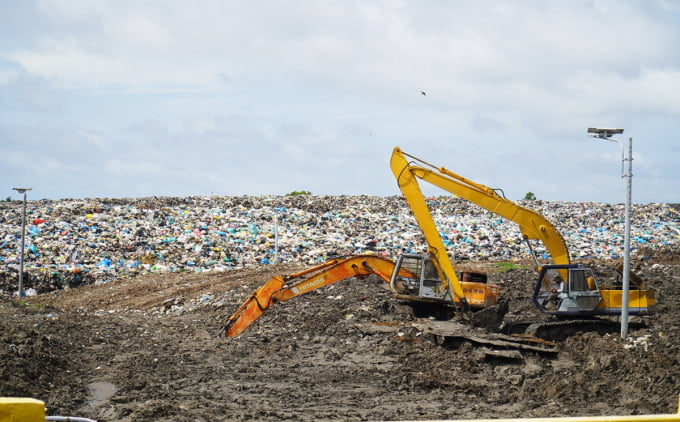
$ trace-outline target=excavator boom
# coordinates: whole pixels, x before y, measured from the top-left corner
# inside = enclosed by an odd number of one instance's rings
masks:
[[[460,302],[464,309],[469,310],[462,287],[454,269],[435,223],[431,215],[423,194],[418,183],[418,178],[422,178],[422,174],[417,167],[411,166],[399,149],[395,148],[390,161],[390,165],[398,185],[412,212],[424,236],[428,246],[428,252],[434,263],[442,281],[456,298],[451,298],[451,302]]]
[[[279,301],[284,301],[303,294],[315,289],[352,277],[363,277],[373,274],[378,275],[386,284],[390,282],[391,275],[395,269],[395,264],[390,260],[373,255],[358,255],[343,259],[335,259],[297,273],[286,276],[274,276],[252,294],[230,318],[226,327],[226,337],[234,337],[240,334],[269,308]],[[402,277],[416,277],[413,273],[404,268],[399,270],[398,275]]]
[[[393,151],[391,162],[392,170],[413,210],[419,224],[427,226],[428,230],[422,229],[426,236],[430,233],[438,234],[433,222],[425,221],[431,218],[424,199],[417,187],[416,178],[432,184],[473,203],[489,211],[518,224],[525,240],[541,240],[548,250],[555,264],[566,265],[570,263],[570,259],[566,243],[560,233],[546,218],[532,210],[526,208],[498,195],[494,189],[471,181],[443,167],[436,167],[404,152],[396,146]],[[427,242],[438,243],[436,238]]]

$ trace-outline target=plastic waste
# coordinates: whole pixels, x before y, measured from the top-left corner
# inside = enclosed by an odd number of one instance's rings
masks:
[[[179,271],[222,271],[226,269],[271,264],[276,254],[277,263],[315,263],[336,256],[370,252],[392,257],[401,252],[425,252],[427,248],[408,208],[400,197],[330,196],[285,197],[281,196],[241,197],[185,197],[44,201],[28,202],[28,212],[36,217],[29,219],[26,259],[27,287],[47,289],[52,277],[61,277],[63,284],[102,281],[152,272]],[[457,259],[507,260],[527,257],[529,253],[518,227],[461,199],[447,196],[428,199],[447,250]],[[620,257],[623,253],[623,205],[539,202],[533,205],[561,231],[573,255],[594,258]],[[680,243],[679,215],[666,204],[634,204],[634,211],[632,253],[638,248],[674,247]],[[0,259],[4,270],[0,277],[0,290],[13,291],[19,267],[21,221],[18,217],[16,203],[0,201]],[[537,253],[549,259],[546,250],[535,245]],[[74,267],[80,269],[78,274],[69,273]],[[83,213],[100,208],[101,212]]]

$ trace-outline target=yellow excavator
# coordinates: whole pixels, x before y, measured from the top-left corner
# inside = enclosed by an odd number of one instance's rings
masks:
[[[391,166],[415,216],[423,215],[427,206],[422,195],[417,190],[416,178],[426,181],[519,225],[522,235],[535,262],[539,276],[535,285],[532,301],[541,312],[554,315],[561,318],[580,318],[601,315],[620,315],[622,306],[622,291],[619,285],[604,287],[599,286],[593,270],[581,264],[572,264],[567,246],[561,234],[548,220],[538,213],[515,203],[501,196],[492,188],[471,181],[444,168],[435,166],[395,148],[392,155]],[[631,283],[628,306],[630,315],[642,315],[652,313],[656,304],[654,290],[645,286],[644,280],[632,271],[630,277]],[[541,265],[532,247],[531,240],[540,240],[549,252],[553,263],[548,265]],[[432,233],[426,219],[418,222],[425,233]],[[615,269],[621,274],[621,265]]]

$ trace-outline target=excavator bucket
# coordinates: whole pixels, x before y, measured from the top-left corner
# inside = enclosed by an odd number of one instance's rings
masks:
[[[236,337],[265,312],[266,309],[273,305],[272,297],[276,292],[280,291],[284,284],[284,281],[282,277],[275,276],[254,292],[230,318],[227,324],[228,329],[226,333],[227,337]]]

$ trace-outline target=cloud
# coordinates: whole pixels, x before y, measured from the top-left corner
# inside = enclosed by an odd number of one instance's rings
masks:
[[[473,120],[472,125],[475,129],[483,131],[494,131],[498,132],[503,130],[505,128],[503,124],[497,120],[492,118],[480,115],[475,115]]]
[[[415,4],[346,2],[341,6],[335,3],[292,2],[284,7],[275,2],[253,5],[206,1],[190,8],[183,2],[158,4],[120,2],[117,7],[45,1],[42,10],[50,13],[56,27],[40,44],[15,54],[14,58],[32,72],[50,77],[71,85],[85,82],[106,84],[139,85],[162,81],[191,85],[208,84],[227,68],[230,73],[261,74],[274,68],[285,75],[323,77],[330,82],[348,83],[362,78],[367,85],[389,83],[392,87],[425,81],[460,92],[459,84],[475,85],[497,81],[499,85],[512,82],[517,88],[506,93],[511,97],[528,81],[542,85],[567,80],[585,68],[617,69],[621,72],[634,72],[641,61],[654,66],[662,64],[676,46],[661,42],[669,30],[650,18],[642,7],[592,7],[590,2],[550,3],[529,6],[488,3],[484,6],[456,3],[454,7],[437,3],[433,11]],[[646,35],[643,40],[627,28],[636,28]],[[100,23],[96,27],[82,24],[88,20]]]
[[[3,153],[31,167],[26,157],[35,154],[34,161],[54,170],[54,183],[93,195],[153,192],[188,193],[203,190],[254,194],[305,189],[321,193],[395,193],[386,162],[394,145],[486,183],[505,182],[520,198],[533,185],[557,197],[596,195],[588,181],[598,164],[581,158],[594,148],[584,133],[587,126],[615,125],[626,128],[627,134],[647,125],[671,130],[680,113],[680,30],[677,7],[671,1],[627,2],[578,0],[570,2],[367,1],[265,1],[254,3],[203,0],[193,3],[170,1],[41,0],[23,3],[0,18],[0,100]],[[678,152],[664,146],[667,156],[645,151],[647,167],[678,157]],[[547,173],[558,168],[571,172],[568,178],[554,177],[536,181],[534,172]],[[671,167],[660,166],[667,180],[677,175]],[[87,177],[94,172],[106,182],[95,183]],[[669,119],[656,126],[649,123],[660,116]],[[48,176],[42,169],[32,168],[33,175]],[[17,173],[26,167],[10,167]]]
[[[4,109],[8,112],[16,112],[18,108],[26,107],[31,110],[38,111],[44,111],[49,109],[54,105],[55,97],[55,93],[50,83],[43,78],[34,76],[29,73],[19,65],[10,61],[0,59],[0,92],[2,96],[0,99],[0,108]]]

